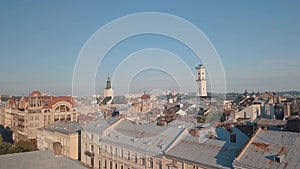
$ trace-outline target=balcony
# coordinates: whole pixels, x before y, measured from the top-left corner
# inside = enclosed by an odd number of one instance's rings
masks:
[[[85,150],[84,154],[90,157],[94,157],[95,155],[95,153],[94,152],[86,151]]]

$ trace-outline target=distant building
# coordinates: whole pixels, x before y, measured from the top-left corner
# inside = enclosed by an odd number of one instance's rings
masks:
[[[200,65],[196,67],[196,80],[198,88],[199,95],[202,97],[207,97],[207,83],[206,74],[206,70],[204,66],[200,64]]]
[[[88,114],[83,114],[79,113],[77,117],[77,121],[80,125],[84,125],[88,124],[97,119],[97,117],[92,116]]]
[[[151,110],[152,106],[151,102],[150,98],[151,100],[151,95],[144,92],[144,94],[140,97],[139,98],[134,100],[132,104],[132,105],[135,109],[136,110],[139,112],[143,113],[148,112]]]
[[[261,105],[257,104],[252,104],[254,105],[251,105],[239,111],[235,114],[235,118],[239,121],[253,121],[259,117],[260,117],[261,113]]]
[[[157,121],[157,125],[162,126],[166,125],[171,122],[176,120],[178,115],[177,112],[179,112],[180,108],[180,105],[173,105],[170,107],[166,107],[166,109],[162,112],[164,113],[159,116],[159,120]],[[180,113],[184,113],[186,112],[182,112]]]
[[[176,103],[176,102],[181,100],[181,97],[179,93],[174,94],[176,93],[174,92],[170,93],[172,92],[168,92],[166,95],[167,101],[171,104]]]
[[[53,145],[54,143],[58,143],[61,147],[61,153],[66,156],[76,160],[80,160],[80,153],[81,147],[80,138],[81,140],[80,132],[82,128],[78,123],[74,122],[66,122],[58,121],[48,126],[38,129],[38,133],[37,144],[38,149],[41,149],[45,150],[49,149],[53,150]]]
[[[37,136],[37,129],[51,124],[57,121],[77,121],[77,114],[75,108],[75,102],[71,96],[55,96],[43,95],[38,91],[34,91],[28,96],[19,98],[19,99],[12,98],[5,104],[4,113],[4,126],[12,129],[14,133],[13,132],[14,141],[25,140],[30,140],[35,143]]]
[[[290,101],[284,101],[283,104],[283,108],[284,116],[285,118],[291,116],[292,102]]]

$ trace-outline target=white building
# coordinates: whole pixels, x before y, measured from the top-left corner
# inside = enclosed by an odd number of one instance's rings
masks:
[[[205,67],[201,64],[200,65],[196,67],[196,80],[198,88],[199,94],[202,97],[206,97],[207,95],[207,84],[206,75],[206,71]]]

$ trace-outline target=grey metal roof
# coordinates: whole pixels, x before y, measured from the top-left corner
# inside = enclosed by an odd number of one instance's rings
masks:
[[[129,121],[121,121],[118,125],[113,128],[109,128],[107,132],[101,138],[101,142],[106,142],[124,148],[126,148],[140,152],[149,154],[154,155],[162,154],[164,150],[168,148],[172,144],[174,140],[178,139],[186,130],[185,128],[173,127],[167,127],[157,126],[154,124],[134,124]]]
[[[285,168],[286,169],[291,169],[300,168],[300,137],[298,133],[282,131],[263,130],[260,127],[254,136],[239,155],[234,162],[233,165],[239,168],[263,168],[267,169],[272,168],[281,169]],[[274,159],[277,155],[283,156],[283,160],[280,162],[275,162]]]
[[[177,144],[168,151],[166,152],[166,156],[175,159],[183,160],[189,163],[202,166],[206,168],[232,168],[232,163],[236,155],[240,151],[241,147],[237,144],[219,140],[213,139],[207,139],[203,142],[198,140],[198,137],[187,136]]]
[[[288,122],[285,120],[280,120],[272,119],[260,118],[262,119],[258,119],[257,122],[258,125],[269,126],[282,126],[286,124]]]
[[[54,156],[54,155],[53,151],[49,150],[40,150],[38,151],[22,153],[18,153],[5,155],[0,156],[0,168],[11,169],[66,169],[70,168],[75,169],[83,169],[87,168],[85,167],[78,161],[73,160],[64,156]]]
[[[45,130],[53,132],[58,132],[64,134],[72,134],[76,133],[82,129],[81,125],[79,123],[75,122],[67,122],[57,121],[50,125],[39,129],[41,130]]]
[[[102,119],[97,121],[92,122],[82,127],[83,129],[84,130],[89,132],[94,133],[100,134],[104,129],[110,126],[110,124],[111,124],[117,121],[119,119],[112,117],[106,120]]]
[[[121,96],[114,96],[113,101],[114,104],[127,104],[127,100],[125,96],[123,95]]]

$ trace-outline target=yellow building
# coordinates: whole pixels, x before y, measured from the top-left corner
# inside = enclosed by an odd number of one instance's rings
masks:
[[[76,160],[79,159],[80,161],[80,133],[81,127],[78,123],[74,122],[67,122],[57,121],[51,125],[38,129],[38,133],[37,144],[38,149],[49,149],[53,150],[53,144],[55,143],[59,143],[61,147],[62,154]]]

